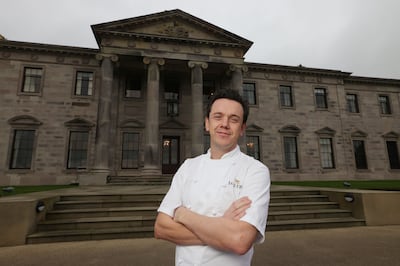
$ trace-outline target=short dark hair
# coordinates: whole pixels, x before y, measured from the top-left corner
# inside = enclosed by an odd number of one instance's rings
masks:
[[[248,118],[249,110],[248,102],[245,100],[243,98],[239,93],[238,91],[231,89],[219,89],[221,90],[216,90],[212,96],[210,98],[207,105],[206,112],[206,117],[209,118],[212,106],[215,101],[219,99],[227,99],[235,101],[241,104],[241,105],[243,109],[243,123],[246,123]]]

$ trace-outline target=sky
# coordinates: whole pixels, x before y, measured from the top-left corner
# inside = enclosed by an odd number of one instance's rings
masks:
[[[351,73],[355,76],[400,79],[400,1],[396,0],[251,0],[244,1],[232,0],[70,0],[66,1],[56,0],[2,0],[0,10],[0,32],[7,40],[93,48],[98,48],[90,26],[96,24],[161,12],[166,10],[179,9],[249,40],[254,43],[245,56],[245,62],[251,62],[291,66],[302,65],[306,67],[338,70]]]

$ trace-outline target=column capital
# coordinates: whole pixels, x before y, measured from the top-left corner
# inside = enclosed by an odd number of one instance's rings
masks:
[[[248,67],[244,65],[240,65],[232,64],[230,65],[229,66],[229,71],[234,72],[234,71],[238,71],[247,72],[248,71]]]
[[[159,64],[157,65],[163,66],[165,63],[165,59],[161,58],[160,58],[144,57],[143,59],[143,63],[147,65],[153,62],[154,63]]]
[[[97,59],[95,60],[101,61],[105,59],[105,58],[109,58],[113,63],[118,62],[119,58],[118,55],[113,54],[109,54],[99,53],[97,54],[96,54],[95,58]]]
[[[189,68],[193,68],[197,66],[199,66],[203,69],[207,69],[208,68],[208,64],[207,62],[195,61],[189,61],[188,64]]]

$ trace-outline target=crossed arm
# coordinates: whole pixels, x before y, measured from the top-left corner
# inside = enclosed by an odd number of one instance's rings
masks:
[[[169,241],[179,245],[208,245],[221,250],[235,253],[241,255],[246,253],[252,246],[257,236],[257,229],[253,226],[246,222],[238,220],[245,215],[246,211],[252,203],[248,197],[243,197],[232,203],[231,206],[227,209],[222,217],[210,217],[198,214],[184,207],[178,207],[175,211],[174,218],[160,212],[157,217],[155,225],[155,237]]]

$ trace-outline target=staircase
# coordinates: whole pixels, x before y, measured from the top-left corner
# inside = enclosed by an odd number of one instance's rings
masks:
[[[38,224],[36,232],[28,236],[26,242],[29,244],[55,242],[110,239],[127,238],[144,238],[153,237],[153,227],[159,205],[164,195],[163,193],[153,193],[149,194],[137,193],[135,194],[125,194],[71,195],[61,196],[60,201],[55,204],[53,210],[47,212],[46,219]],[[269,211],[267,231],[302,229],[319,228],[326,228],[365,225],[365,221],[353,218],[350,211],[340,209],[337,203],[328,201],[328,197],[320,194],[316,189],[307,191],[301,190],[272,190]]]

